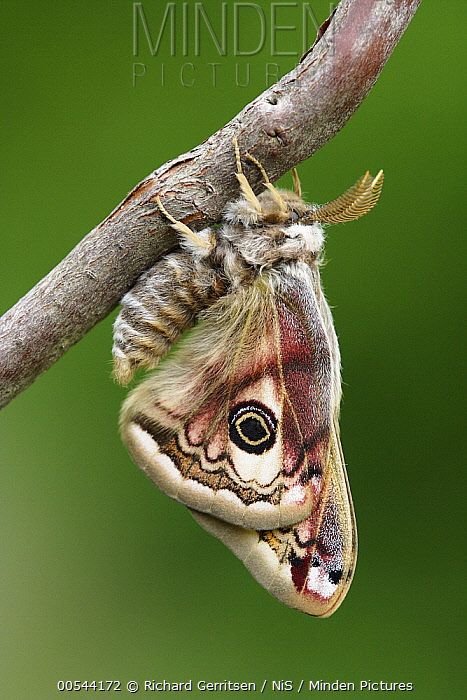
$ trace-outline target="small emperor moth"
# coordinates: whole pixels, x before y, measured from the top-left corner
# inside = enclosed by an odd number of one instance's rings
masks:
[[[238,143],[234,141],[240,198],[227,206],[221,226],[196,232],[170,215],[158,198],[158,210],[179,234],[181,251],[168,254],[138,280],[134,288],[122,298],[122,308],[114,327],[114,372],[117,380],[126,385],[140,366],[156,370],[127,397],[121,412],[121,433],[135,462],[166,494],[188,506],[199,524],[226,544],[269,592],[288,605],[315,616],[329,616],[339,607],[350,585],[356,562],[357,539],[353,507],[340,443],[338,421],[341,392],[339,348],[329,308],[320,285],[319,267],[324,240],[323,224],[357,220],[377,203],[383,183],[382,170],[374,177],[367,173],[339,198],[320,207],[303,202],[298,174],[293,170],[294,192],[275,189],[259,161],[248,153],[244,156],[259,168],[266,189],[256,197],[243,171]]]

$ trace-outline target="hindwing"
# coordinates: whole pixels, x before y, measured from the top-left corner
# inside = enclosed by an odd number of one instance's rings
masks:
[[[324,311],[318,273],[303,263],[290,263],[258,277],[256,281],[222,298],[202,314],[197,324],[173,349],[151,377],[135,389],[124,404],[121,420],[122,435],[135,461],[164,492],[190,507],[241,527],[264,531],[284,527],[313,516],[322,500],[324,472],[330,458],[331,417],[340,392],[337,344],[330,338],[328,311]]]
[[[349,588],[354,572],[357,550],[357,537],[353,507],[345,471],[336,423],[332,429],[330,453],[323,476],[323,484],[318,505],[308,518],[295,525],[270,531],[254,531],[234,526],[216,518],[192,510],[192,515],[203,528],[218,538],[236,554],[260,584],[283,603],[311,615],[322,617],[330,616],[341,604]]]

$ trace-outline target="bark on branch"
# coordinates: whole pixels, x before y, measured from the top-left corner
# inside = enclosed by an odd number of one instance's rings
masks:
[[[138,184],[116,209],[72,250],[66,258],[0,319],[0,407],[5,405],[50,366],[90,329],[110,312],[143,271],[176,245],[176,237],[159,214],[154,202],[158,193],[172,214],[189,224],[203,226],[219,220],[227,202],[238,195],[232,144],[232,135],[237,135],[242,151],[249,150],[264,163],[272,180],[276,179],[298,163],[309,157],[341,129],[368,93],[419,5],[420,0],[342,0],[332,17],[323,26],[314,45],[305,55],[297,67],[243,109],[240,114],[201,145],[159,168]],[[253,168],[247,175],[254,181],[259,176]]]

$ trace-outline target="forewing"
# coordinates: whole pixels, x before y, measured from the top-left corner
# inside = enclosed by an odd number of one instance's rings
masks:
[[[236,525],[261,530],[284,526],[302,520],[315,510],[321,494],[323,468],[328,458],[331,408],[331,377],[329,341],[310,274],[305,269],[299,274],[274,274],[222,299],[205,313],[200,322],[161,364],[153,376],[131,394],[122,411],[122,433],[136,462],[166,493],[189,506]]]
[[[240,528],[202,513],[192,511],[192,515],[203,528],[217,537],[237,555],[260,584],[283,603],[313,616],[324,617],[330,616],[341,604],[349,588],[354,572],[357,550],[357,537],[353,507],[339,441],[337,425],[332,430],[329,458],[324,474],[320,500],[312,514],[299,524],[270,531],[256,531]]]

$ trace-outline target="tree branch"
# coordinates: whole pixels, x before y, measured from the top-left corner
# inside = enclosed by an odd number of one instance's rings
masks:
[[[420,0],[342,0],[334,14],[323,26],[313,47],[306,53],[297,67],[243,109],[238,116],[198,147],[159,168],[144,180],[39,283],[0,319],[0,407],[5,405],[59,358],[91,328],[109,313],[142,272],[177,244],[175,236],[157,210],[154,201],[157,193],[174,216],[196,226],[203,226],[219,220],[227,202],[238,196],[238,183],[232,175],[235,170],[232,137],[237,135],[242,151],[250,150],[264,163],[271,179],[275,180],[299,162],[309,157],[341,129],[368,93],[419,5]],[[247,175],[259,187],[258,174],[254,169]]]

